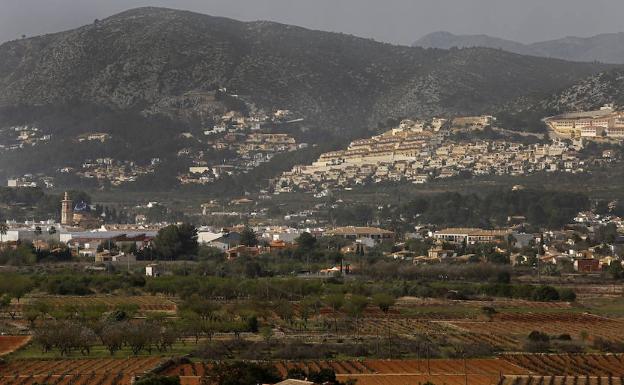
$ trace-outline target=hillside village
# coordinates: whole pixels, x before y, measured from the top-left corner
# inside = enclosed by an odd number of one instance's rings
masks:
[[[495,117],[490,115],[435,118],[427,120],[403,119],[397,127],[370,138],[354,140],[345,150],[324,153],[312,165],[297,165],[274,180],[273,187],[276,193],[295,191],[321,192],[330,188],[346,188],[373,183],[395,182],[426,183],[432,180],[461,176],[507,175],[520,176],[541,172],[581,173],[595,167],[618,161],[616,153],[607,150],[600,156],[586,156],[581,152],[588,142],[619,143],[624,137],[624,116],[611,103],[596,111],[572,112],[543,119],[553,138],[549,143],[536,134],[534,143],[517,138],[530,138],[533,134],[494,135],[492,139],[469,139],[474,135],[485,131],[508,134],[512,131],[500,128]],[[284,125],[295,125],[304,120],[287,110],[276,110],[269,114],[253,108],[247,113],[231,110],[223,114],[213,116],[211,128],[199,133],[184,132],[178,137],[189,144],[177,151],[177,157],[190,163],[187,171],[176,175],[181,185],[208,185],[224,177],[247,173],[277,155],[307,148],[308,143],[298,143],[288,131],[276,129]],[[161,161],[158,157],[142,164],[132,161],[104,157],[84,160],[81,165],[68,165],[57,169],[58,176],[64,174],[95,181],[96,185],[119,186],[134,182],[141,176],[152,174]],[[16,150],[50,141],[51,135],[42,133],[39,128],[27,126],[4,128],[0,137],[0,151]],[[55,175],[27,174],[10,178],[8,185],[14,187],[38,186],[49,187],[54,186]],[[74,145],[96,142],[104,145],[114,137],[104,132],[86,132],[73,137]],[[243,108],[247,104],[237,95],[229,95],[224,88],[220,92]]]
[[[206,141],[209,150],[226,152],[232,155],[218,162],[204,160],[205,151],[195,152],[185,151],[178,154],[192,158],[193,165],[188,169],[188,173],[177,176],[181,184],[207,184],[215,181],[225,175],[236,175],[252,171],[256,167],[271,160],[277,154],[291,152],[307,147],[306,143],[297,143],[293,137],[287,134],[255,132],[250,133],[238,132],[230,132],[219,138]]]
[[[25,148],[26,147],[31,147],[48,142],[52,139],[52,135],[43,132],[38,127],[27,125],[20,126],[0,127],[0,151],[13,151]]]
[[[538,172],[554,172],[577,173],[586,171],[592,166],[608,164],[617,160],[613,151],[605,151],[599,157],[588,157],[581,154],[585,137],[569,141],[555,139],[548,143],[526,144],[509,140],[475,140],[454,138],[459,133],[480,132],[496,123],[493,116],[477,116],[473,117],[458,117],[449,122],[437,118],[428,122],[408,120],[403,120],[398,127],[371,138],[353,141],[346,150],[322,154],[317,161],[310,165],[296,165],[291,171],[283,173],[275,182],[275,193],[296,191],[317,192],[332,188],[345,188],[372,183],[395,182],[405,181],[417,184],[426,183],[431,180],[467,175],[471,176],[500,175],[523,176]]]
[[[198,98],[212,106],[215,110],[202,111],[200,115],[204,128],[199,132],[182,132],[177,138],[184,141],[188,146],[178,149],[176,154],[177,158],[192,163],[187,172],[179,174],[177,178],[182,185],[197,184],[202,185],[212,183],[226,175],[232,176],[251,171],[263,163],[268,162],[277,154],[299,150],[307,147],[307,143],[297,143],[292,136],[281,131],[287,131],[282,127],[293,127],[305,120],[289,110],[280,109],[267,113],[248,103],[238,95],[232,94],[225,88],[220,88],[205,95],[186,95],[190,104]],[[136,182],[139,177],[154,174],[156,168],[161,162],[161,158],[157,157],[145,162],[109,157],[83,158],[79,164],[67,164],[57,168],[55,174],[31,173],[10,177],[7,183],[9,187],[37,187],[54,188],[55,178],[59,177],[89,181],[96,187],[108,186],[117,187]],[[0,152],[15,151],[48,143],[52,140],[52,135],[37,127],[25,125],[0,128]],[[110,145],[111,141],[118,138],[109,133],[97,131],[86,131],[68,138],[72,146],[100,145],[105,146]]]
[[[111,158],[98,158],[93,160],[89,159],[85,160],[79,169],[75,169],[71,167],[64,167],[58,171],[62,174],[72,174],[81,178],[94,180],[101,184],[108,183],[113,186],[119,186],[125,183],[131,183],[136,181],[138,177],[154,173],[156,167],[160,162],[159,158],[155,158],[147,165],[139,165],[132,161],[123,160],[122,161]]]

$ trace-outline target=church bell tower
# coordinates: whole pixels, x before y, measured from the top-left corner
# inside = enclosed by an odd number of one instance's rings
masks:
[[[64,199],[60,202],[62,203],[61,214],[61,225],[69,226],[73,225],[73,216],[72,201],[69,197],[68,193],[66,191],[64,197]]]

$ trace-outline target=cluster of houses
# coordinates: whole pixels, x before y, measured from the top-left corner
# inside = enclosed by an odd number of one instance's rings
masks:
[[[345,188],[372,183],[407,181],[417,184],[425,183],[432,179],[453,177],[465,172],[471,175],[525,175],[542,171],[551,172],[558,171],[574,173],[581,172],[596,162],[608,162],[613,160],[613,154],[607,151],[601,159],[583,159],[578,152],[582,147],[582,139],[571,143],[556,140],[548,144],[528,145],[506,141],[487,140],[479,141],[464,141],[450,140],[448,136],[450,131],[430,125],[416,124],[412,120],[402,121],[400,126],[372,138],[353,141],[346,150],[324,153],[311,165],[297,165],[290,171],[284,173],[274,182],[275,193],[296,191],[317,192],[332,188]],[[489,124],[493,117],[463,117],[457,124]]]
[[[241,233],[245,227],[239,226],[216,231],[208,228],[201,228],[198,233],[198,242],[203,245],[213,247],[225,253],[227,259],[234,259],[243,255],[254,256],[295,247],[297,238],[304,233],[308,233],[317,238],[324,237],[337,237],[345,240],[347,244],[342,251],[348,253],[352,251],[368,249],[384,242],[395,242],[394,232],[379,228],[350,226],[327,229],[323,228],[308,228],[298,229],[282,226],[257,227],[252,230],[257,234],[259,242],[257,246],[249,246],[241,245]]]
[[[41,173],[37,174],[32,174],[28,173],[18,177],[9,178],[7,181],[7,187],[14,188],[33,188],[37,187],[52,188],[54,187],[54,178]]]
[[[101,184],[107,182],[114,186],[118,186],[127,183],[135,182],[139,176],[150,174],[154,172],[156,166],[159,162],[159,159],[154,159],[148,164],[144,165],[140,165],[132,161],[118,160],[111,158],[99,158],[95,159],[88,159],[83,162],[80,169],[75,169],[71,167],[60,168],[59,172],[63,174],[73,174],[86,179],[92,179],[96,180]]]
[[[51,134],[43,133],[38,127],[27,125],[22,126],[15,126],[4,128],[0,128],[0,150],[16,150],[37,145],[41,143],[48,142],[51,140]]]
[[[544,120],[552,131],[558,135],[569,138],[584,138],[592,140],[598,140],[603,139],[617,141],[624,140],[624,112],[615,110],[613,104],[606,104],[598,110],[565,113],[560,115],[546,118]]]
[[[566,264],[577,273],[596,273],[604,270],[613,263],[621,263],[624,256],[624,223],[620,218],[609,216],[599,216],[589,213],[580,213],[575,226],[584,225],[590,232],[579,232],[578,228],[573,228],[534,234],[519,232],[513,227],[502,229],[448,228],[408,234],[404,239],[398,239],[394,232],[380,228],[349,226],[333,228],[312,228],[298,229],[282,226],[254,227],[259,243],[255,246],[241,245],[242,226],[216,230],[207,227],[198,229],[198,240],[200,244],[218,249],[230,260],[245,256],[251,257],[296,247],[297,238],[306,232],[316,237],[337,237],[343,239],[345,246],[340,250],[345,254],[365,254],[381,243],[391,243],[400,251],[385,252],[387,257],[412,261],[416,264],[459,263],[475,262],[474,255],[460,253],[462,246],[488,243],[496,245],[496,251],[509,256],[510,263],[515,266],[531,264],[559,266]],[[97,247],[112,242],[120,249],[134,243],[137,249],[148,246],[156,233],[156,228],[150,232],[136,233],[104,232],[97,236],[74,233],[68,243],[73,246],[82,247],[81,255],[94,257],[96,262],[127,262],[123,254],[111,255],[106,252],[92,254]],[[593,236],[593,229],[615,223],[619,234],[610,243],[589,247],[582,242]],[[421,238],[431,244],[426,255],[417,255],[401,247],[409,238]],[[321,275],[331,275],[345,272],[346,266],[332,266],[317,273]],[[541,251],[532,259],[527,250],[533,249],[540,244]]]
[[[414,264],[452,264],[478,262],[481,257],[465,252],[468,246],[484,243],[494,244],[497,252],[508,256],[510,263],[515,266],[568,266],[570,272],[587,273],[600,273],[614,263],[622,264],[624,254],[624,222],[620,217],[596,215],[590,212],[579,213],[574,223],[562,230],[531,234],[519,231],[517,227],[498,229],[461,228],[427,229],[421,228],[400,238],[393,232],[382,228],[349,226],[332,228],[292,228],[285,226],[253,227],[258,239],[257,245],[242,245],[244,225],[218,229],[203,227],[198,229],[198,241],[200,245],[212,247],[223,253],[227,259],[232,260],[243,256],[252,257],[296,247],[297,239],[305,232],[315,237],[337,237],[343,240],[341,252],[345,254],[363,255],[379,244],[388,243],[394,246],[393,251],[384,253],[389,258],[410,261]],[[152,245],[160,227],[131,225],[105,226],[93,231],[86,231],[50,222],[38,224],[12,224],[1,236],[0,242],[4,247],[21,242],[31,242],[39,248],[52,247],[56,244],[66,244],[75,256],[91,259],[95,263],[131,264],[136,262],[136,252]],[[613,225],[617,233],[608,241],[592,242],[598,229],[608,225]],[[429,246],[426,253],[418,253],[406,247],[411,239],[419,239]],[[343,274],[349,266],[330,266],[316,274],[323,275]]]
[[[346,254],[365,255],[382,243],[390,247],[383,247],[385,257],[409,261],[415,264],[470,263],[486,260],[483,255],[471,255],[469,246],[484,243],[492,244],[496,252],[507,257],[512,265],[537,267],[544,266],[567,266],[568,270],[584,273],[595,273],[603,271],[614,263],[621,264],[624,256],[624,219],[611,214],[600,215],[591,211],[578,213],[572,222],[560,230],[553,230],[537,233],[524,233],[526,217],[509,217],[507,228],[493,229],[417,227],[415,232],[399,237],[392,231],[376,227],[364,226],[320,227],[293,227],[278,225],[252,227],[258,242],[244,242],[246,227],[242,225],[223,228],[199,227],[197,234],[199,244],[217,249],[230,260],[245,256],[256,256],[297,247],[298,238],[305,232],[316,238],[328,237],[341,239],[341,253]],[[159,231],[164,225],[104,225],[80,204],[74,207],[67,192],[61,202],[61,222],[17,223],[7,222],[0,233],[0,247],[15,247],[20,243],[31,242],[39,249],[48,249],[66,245],[73,255],[89,259],[96,263],[113,263],[128,264],[136,262],[136,253],[151,246]],[[325,276],[345,272],[345,266],[331,266],[319,273]],[[425,248],[410,249],[411,239],[419,240]],[[611,203],[608,208],[612,211],[618,206]]]
[[[544,253],[540,258],[540,263],[555,265],[572,264],[576,271],[589,273],[603,271],[614,263],[621,264],[624,256],[624,219],[610,215],[600,215],[590,212],[581,212],[575,219],[575,224],[559,231],[550,231],[543,234]],[[611,238],[600,243],[596,244],[595,240],[598,231],[609,225],[613,226],[618,231]]]
[[[296,118],[291,110],[279,109],[270,114],[267,114],[261,111],[254,112],[246,115],[238,111],[229,111],[219,117],[216,117],[213,127],[204,131],[204,135],[210,136],[228,132],[245,131],[256,131],[261,130],[264,126],[268,125],[286,123],[291,123],[303,121],[301,118]]]
[[[560,267],[568,265],[568,270],[580,273],[595,273],[602,272],[614,263],[623,264],[624,252],[624,222],[620,217],[596,215],[590,212],[579,214],[574,223],[559,231],[549,231],[535,234],[519,232],[513,227],[503,229],[449,228],[419,233],[414,236],[423,240],[429,240],[432,245],[426,255],[416,255],[406,250],[390,253],[393,258],[411,259],[414,264],[463,263],[475,262],[475,255],[461,253],[466,246],[481,243],[490,243],[496,245],[495,251],[509,257],[510,264],[514,266],[529,266],[539,268],[546,266]],[[596,230],[612,224],[617,231],[609,241],[596,242]]]
[[[380,228],[349,226],[333,228],[312,228],[298,229],[282,226],[254,227],[259,244],[251,246],[241,244],[244,226],[237,226],[215,230],[207,227],[198,229],[198,244],[219,249],[229,261],[243,256],[252,257],[296,247],[297,240],[304,231],[316,237],[337,237],[343,239],[342,253],[363,255],[382,242],[394,245],[394,251],[384,253],[390,258],[410,261],[415,264],[452,264],[476,262],[475,255],[462,252],[467,246],[483,243],[494,244],[497,252],[508,256],[511,264],[515,266],[555,266],[568,265],[569,269],[581,273],[599,273],[614,263],[621,263],[624,256],[624,222],[619,218],[607,216],[602,217],[589,213],[580,213],[574,226],[562,230],[531,234],[520,232],[512,227],[503,229],[449,228],[421,231],[407,235],[399,240],[394,232]],[[125,225],[119,228],[104,226],[94,231],[81,231],[50,222],[36,226],[32,224],[13,224],[2,236],[1,242],[4,246],[21,242],[32,242],[39,248],[45,248],[58,243],[67,245],[74,255],[90,259],[96,263],[130,264],[136,262],[135,252],[151,246],[159,227]],[[587,241],[593,237],[594,229],[607,224],[615,224],[618,230],[617,235],[607,243],[589,246]],[[406,247],[406,241],[415,237],[430,245],[426,254],[420,255]],[[318,274],[331,275],[344,272],[344,267],[331,266]],[[527,250],[535,250],[539,245],[540,251],[536,254]],[[576,226],[582,226],[586,231],[580,231]]]
[[[187,173],[178,176],[179,181],[183,184],[204,184],[211,183],[225,175],[235,175],[251,171],[261,164],[269,161],[277,154],[290,152],[307,147],[305,143],[297,143],[293,137],[287,134],[255,132],[246,133],[240,132],[230,132],[218,138],[205,141],[209,149],[216,151],[222,151],[227,150],[232,156],[228,159],[224,159],[219,162],[205,160],[206,153],[202,151],[194,152],[190,149],[184,150],[177,155],[190,157],[193,162]]]

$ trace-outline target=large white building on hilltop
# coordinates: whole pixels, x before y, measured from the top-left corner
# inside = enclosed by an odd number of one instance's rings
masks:
[[[548,118],[544,120],[553,131],[559,135],[572,138],[599,138],[624,139],[624,112],[615,110],[613,104],[606,104],[598,110],[566,113]]]

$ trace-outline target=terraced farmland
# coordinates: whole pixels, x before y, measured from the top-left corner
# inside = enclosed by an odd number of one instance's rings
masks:
[[[176,303],[164,297],[156,296],[146,296],[72,296],[52,297],[28,298],[23,302],[27,303],[37,301],[42,301],[53,307],[60,307],[69,305],[81,307],[96,306],[104,306],[109,309],[124,305],[136,305],[142,311],[162,311],[173,312],[177,310]],[[20,305],[16,305],[18,310],[20,310]]]
[[[547,385],[624,385],[624,379],[620,377],[607,377],[585,376],[540,376],[525,375],[521,376],[506,376],[496,385],[534,385],[538,384]],[[362,385],[359,382],[358,385]]]
[[[381,375],[368,375],[344,377],[337,376],[341,380],[353,379],[357,380],[356,385],[401,385],[412,384],[417,385],[429,382],[434,384],[449,385],[497,385],[501,380],[498,376],[475,375],[460,375],[446,374],[424,375],[387,374]]]
[[[624,355],[596,354],[509,354],[496,359],[372,360],[347,360],[325,361],[321,360],[301,361],[281,361],[273,363],[281,376],[286,377],[289,369],[297,368],[306,371],[318,371],[325,368],[334,370],[339,380],[355,379],[358,385],[399,385],[424,383],[430,381],[436,384],[459,385],[538,385],[624,385]],[[30,385],[46,383],[60,385],[128,385],[134,377],[156,369],[162,362],[157,358],[134,358],[130,359],[100,359],[40,361],[34,360],[20,360],[0,365],[0,385]],[[212,364],[208,362],[178,363],[164,368],[160,374],[180,377],[181,385],[199,385],[204,381]]]
[[[463,330],[477,333],[486,330],[492,334],[501,336],[525,336],[535,330],[551,335],[559,335],[565,333],[578,338],[584,333],[588,333],[591,338],[599,337],[611,340],[624,341],[624,322],[618,319],[613,319],[586,314],[560,313],[548,313],[524,314],[508,313],[496,315],[492,322],[480,321],[450,321],[449,324],[456,326]]]
[[[519,367],[508,361],[497,359],[473,359],[467,360],[437,359],[435,360],[386,360],[304,361],[297,362],[291,361],[276,362],[275,365],[281,376],[285,377],[290,369],[302,369],[307,372],[312,371],[318,371],[325,368],[334,370],[340,380],[356,379],[358,384],[368,384],[372,385],[383,384],[416,384],[431,381],[437,384],[464,384],[467,378],[469,384],[484,385],[495,385],[500,381],[503,374],[530,374],[527,370]],[[187,363],[170,367],[163,373],[172,376],[180,376],[182,385],[198,385],[210,367],[211,363]]]
[[[502,357],[509,362],[524,368],[535,374],[562,376],[585,376],[620,377],[624,376],[624,355],[618,354],[509,354]]]
[[[30,385],[37,384],[74,385],[130,385],[134,376],[143,374],[156,368],[161,361],[161,358],[131,358],[127,359],[95,359],[73,360],[18,360],[5,364],[0,365],[0,385]]]

